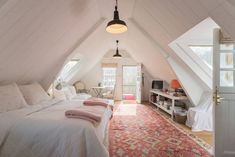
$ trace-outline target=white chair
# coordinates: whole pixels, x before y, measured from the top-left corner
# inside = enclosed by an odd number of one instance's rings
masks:
[[[106,99],[114,99],[115,93],[115,85],[112,87],[106,87],[106,91],[102,94],[102,97]]]
[[[204,130],[209,131],[213,131],[213,108],[212,93],[209,91],[204,91],[202,95],[200,100],[197,106],[195,107],[189,108],[187,115],[187,118],[186,125],[192,128],[192,131],[202,131]]]

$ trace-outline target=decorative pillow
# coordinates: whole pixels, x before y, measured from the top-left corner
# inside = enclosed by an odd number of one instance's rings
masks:
[[[39,83],[34,83],[26,85],[21,85],[19,86],[20,90],[22,93],[26,101],[29,105],[35,105],[43,101],[46,101],[51,99],[51,98],[45,91],[41,86]]]
[[[5,112],[13,110],[22,108],[28,106],[25,100],[16,83],[12,83],[12,84],[1,86],[0,87],[0,112]]]

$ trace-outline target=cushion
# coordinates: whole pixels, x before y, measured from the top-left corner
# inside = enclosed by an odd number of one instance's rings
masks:
[[[53,94],[56,99],[61,100],[66,100],[67,99],[65,93],[61,90],[54,89],[54,94]]]
[[[76,90],[74,86],[68,86],[68,87],[70,91],[73,96],[77,96]]]
[[[67,100],[70,100],[74,98],[75,97],[73,93],[71,91],[68,86],[65,87],[61,90],[63,91],[65,95]]]
[[[26,85],[21,85],[19,86],[20,90],[22,93],[26,101],[29,105],[35,105],[42,102],[42,101],[46,101],[51,99],[50,97],[41,86],[39,83],[34,83]]]
[[[22,108],[28,106],[25,100],[16,83],[12,83],[12,84],[1,86],[0,87],[0,112],[5,112]]]

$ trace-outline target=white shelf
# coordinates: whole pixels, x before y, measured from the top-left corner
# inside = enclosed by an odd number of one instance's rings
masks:
[[[177,100],[186,100],[189,99],[185,96],[174,96],[169,94],[165,92],[161,92],[160,90],[156,90],[152,89],[151,91],[150,89],[150,93],[154,93],[162,96],[170,99]]]
[[[169,110],[162,105],[158,104],[158,103],[150,101],[151,103],[155,105],[159,108],[163,110],[169,114],[172,115],[173,114],[173,110],[169,109],[171,110]]]
[[[171,116],[173,120],[173,113],[175,105],[175,100],[179,101],[186,100],[187,100],[187,97],[185,96],[177,97],[164,92],[162,92],[158,90],[150,90],[150,93],[149,102],[155,105],[159,108],[166,112],[167,113],[171,115]],[[160,96],[163,97],[170,99],[171,99],[171,104],[168,103],[168,105],[171,105],[171,109],[167,109],[165,106],[161,105],[158,103],[157,103],[160,99]],[[153,102],[151,99],[152,92],[154,94],[156,94],[156,100],[157,102]]]

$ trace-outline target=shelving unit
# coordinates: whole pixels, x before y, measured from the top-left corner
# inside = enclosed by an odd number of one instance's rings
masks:
[[[173,119],[173,112],[175,108],[175,101],[184,101],[188,99],[186,96],[174,96],[169,94],[165,92],[163,92],[159,90],[151,89],[153,90],[150,90],[149,102],[155,105],[159,108],[166,112],[166,113],[170,114],[172,119]],[[168,101],[165,101],[167,97]],[[164,99],[163,101],[161,100]]]

